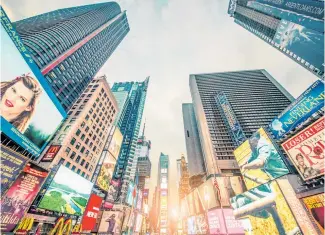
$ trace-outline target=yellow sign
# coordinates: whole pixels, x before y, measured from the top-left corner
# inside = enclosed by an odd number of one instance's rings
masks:
[[[16,230],[16,231],[21,230],[26,231],[30,231],[32,228],[34,222],[34,218],[30,218],[32,217],[28,218],[24,217],[20,222]]]
[[[68,220],[64,221],[64,217],[59,217],[54,227],[49,234],[50,235],[61,235],[65,234],[66,235],[70,235],[71,228],[72,224],[72,220],[70,219],[66,219]]]

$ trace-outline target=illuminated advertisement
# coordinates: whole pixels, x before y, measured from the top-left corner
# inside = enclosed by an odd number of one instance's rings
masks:
[[[101,206],[102,200],[102,198],[94,194],[91,194],[86,208],[81,222],[83,231],[93,231],[95,228],[96,223],[98,216],[99,211]]]
[[[316,222],[318,227],[323,235],[324,233],[324,193],[320,194],[319,194],[312,196],[303,198],[303,201],[305,206],[309,212],[313,217],[315,222]]]
[[[139,213],[138,213],[136,218],[135,231],[136,232],[140,232],[142,223],[142,219],[143,219],[142,215]]]
[[[325,99],[324,90],[324,82],[318,80],[314,83],[301,95],[289,106],[275,119],[271,123],[269,127],[272,133],[275,137],[276,140],[282,137],[288,132],[293,129],[306,120],[313,114],[317,111],[324,106],[324,97]]]
[[[55,176],[52,181],[47,190],[38,207],[44,209],[65,213],[73,215],[81,215],[84,213],[93,185],[91,182],[67,168],[61,165]]]
[[[56,155],[59,151],[61,147],[61,145],[51,145],[46,152],[42,158],[40,162],[52,162],[54,159]]]
[[[137,199],[137,203],[136,207],[140,212],[142,209],[142,201],[143,195],[142,197],[142,192],[140,189],[138,192]]]
[[[104,211],[102,216],[98,231],[99,232],[105,232],[109,234],[122,234],[121,231],[122,222],[123,216],[123,212],[115,211]]]
[[[324,118],[320,118],[320,119],[309,126],[302,131],[297,134],[283,143],[282,142],[282,146],[285,151],[298,171],[301,177],[305,180],[309,180],[319,176],[324,175],[324,157],[325,139],[324,126]]]
[[[104,205],[105,208],[109,209],[113,208],[114,202],[117,196],[118,191],[120,183],[120,180],[114,180],[112,179],[109,187],[106,199]]]
[[[126,199],[126,203],[131,206],[132,206],[133,203],[133,206],[136,206],[136,196],[137,192],[136,187],[133,182],[130,182],[128,186],[127,196]]]
[[[261,128],[251,136],[249,140],[246,141],[241,145],[234,151],[234,155],[237,161],[244,179],[247,189],[250,189],[274,179],[289,173],[289,171],[282,158],[282,155],[279,153],[263,128]]]
[[[236,219],[249,218],[254,235],[275,234],[302,234],[292,214],[290,209],[275,180],[269,183],[263,184],[244,193],[231,198],[231,204],[234,210],[233,214]]]
[[[120,128],[115,128],[115,130],[109,145],[108,151],[112,154],[115,159],[117,159],[119,155],[120,150],[123,139],[123,136],[119,129]]]
[[[4,194],[12,183],[17,177],[25,165],[27,161],[27,159],[23,156],[10,149],[3,146],[1,146],[0,154],[1,164],[0,179],[1,177],[1,196]]]
[[[108,191],[109,187],[109,183],[110,183],[112,179],[112,175],[113,175],[116,162],[116,159],[109,153],[107,153],[105,158],[103,162],[101,167],[100,172],[97,178],[97,182],[96,185],[105,191]]]
[[[34,155],[38,156],[45,147],[52,135],[57,129],[60,123],[67,115],[53,92],[28,52],[1,6],[1,53],[3,57],[2,61],[1,80],[1,102],[0,106],[1,116],[1,130],[13,140]]]
[[[36,165],[28,162],[9,189],[1,199],[1,232],[10,232],[14,230],[19,221],[24,215],[32,203],[34,199],[37,195],[44,181],[48,174],[48,171]]]

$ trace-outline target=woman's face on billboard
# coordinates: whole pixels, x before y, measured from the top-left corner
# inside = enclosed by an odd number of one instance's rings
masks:
[[[1,102],[1,115],[8,121],[10,121],[14,119],[24,111],[31,111],[32,107],[30,105],[31,101],[33,97],[33,92],[24,85],[22,81],[16,82],[13,86],[9,87],[3,95]]]

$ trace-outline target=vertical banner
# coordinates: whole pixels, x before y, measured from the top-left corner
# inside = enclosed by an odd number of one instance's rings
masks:
[[[303,198],[304,205],[313,217],[318,227],[322,233],[323,235],[324,233],[324,193],[320,194],[319,194],[312,196]]]
[[[11,232],[15,227],[23,216],[26,211],[29,207],[38,193],[41,186],[48,174],[49,173],[45,169],[41,168],[34,164],[28,162],[23,170],[19,175],[16,180],[4,196],[1,201],[1,232]]]
[[[102,201],[102,198],[94,194],[91,194],[91,195],[86,208],[81,222],[83,231],[93,231],[95,227],[98,215],[98,213],[100,209]]]
[[[61,145],[51,145],[42,158],[40,162],[52,162],[56,155],[59,151],[61,147]]]

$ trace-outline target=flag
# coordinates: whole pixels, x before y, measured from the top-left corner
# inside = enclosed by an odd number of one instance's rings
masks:
[[[221,195],[219,186],[216,177],[214,180],[214,185],[217,190],[217,196],[220,203],[221,205]]]

